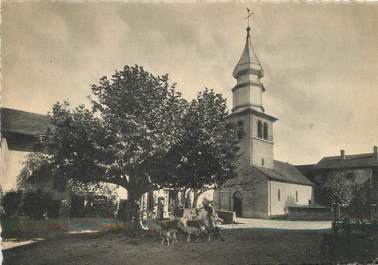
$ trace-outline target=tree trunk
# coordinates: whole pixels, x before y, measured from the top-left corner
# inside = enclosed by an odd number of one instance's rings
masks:
[[[190,195],[191,189],[185,189],[184,200],[184,208],[192,208],[192,201],[190,197]]]
[[[126,218],[126,222],[130,224],[134,227],[138,227],[139,225],[140,205],[139,206],[141,196],[142,194],[134,189],[130,188],[128,190],[127,209]]]
[[[184,208],[186,207],[186,193],[187,189],[185,187],[183,190],[182,188],[181,195],[181,203]]]
[[[192,208],[196,208],[197,206],[200,193],[198,191],[194,190],[194,194],[193,199]]]
[[[337,206],[335,203],[333,206],[333,218],[336,223],[337,220]]]

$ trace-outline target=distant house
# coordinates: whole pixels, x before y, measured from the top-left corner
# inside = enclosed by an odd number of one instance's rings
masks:
[[[41,136],[51,125],[46,115],[34,113],[8,108],[0,108],[1,130],[1,171],[0,184],[4,192],[17,188],[17,180],[27,156],[31,152],[36,151],[40,149],[39,142]],[[93,192],[89,192],[77,185],[70,185],[67,190],[65,179],[59,178],[51,178],[47,175],[43,179],[28,185],[24,185],[22,189],[25,193],[32,192],[41,192],[44,194],[49,195],[50,203],[54,205],[53,216],[62,215],[61,205],[68,204],[69,212],[65,215],[78,216],[84,214],[85,204],[92,203],[108,203],[106,198],[101,198],[105,196],[99,196]],[[111,195],[112,188],[109,188],[109,195]]]
[[[1,180],[0,184],[4,190],[15,189],[16,179],[19,174],[26,155],[30,152],[38,149],[38,143],[40,136],[50,125],[49,121],[45,115],[37,114],[9,108],[0,108],[1,132],[1,157],[0,155],[1,163]]]
[[[347,176],[351,177],[355,180],[356,184],[363,185],[370,187],[369,202],[372,211],[378,212],[377,203],[378,205],[378,147],[374,145],[372,153],[346,155],[345,150],[341,150],[339,156],[331,156],[322,158],[317,164],[301,165],[296,166],[297,169],[315,184],[314,196],[316,201],[322,204],[327,204],[327,199],[321,188],[321,183],[334,172],[343,172]]]
[[[288,205],[308,205],[313,203],[313,183],[292,165],[274,159],[273,144],[273,123],[278,119],[266,113],[262,103],[263,94],[266,90],[260,79],[264,76],[263,68],[252,47],[250,29],[248,26],[246,41],[242,55],[233,72],[233,76],[237,80],[237,84],[232,88],[233,96],[233,107],[230,118],[236,125],[240,133],[241,140],[240,147],[241,155],[239,162],[238,177],[214,193],[214,200],[220,210],[235,211],[237,216],[246,217],[268,218],[288,214]]]

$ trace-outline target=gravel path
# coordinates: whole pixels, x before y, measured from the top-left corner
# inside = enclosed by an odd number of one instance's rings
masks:
[[[248,218],[237,218],[236,220],[238,224],[223,225],[224,230],[225,229],[250,228],[263,228],[270,229],[291,230],[322,230],[331,229],[331,221],[297,221],[275,220],[254,219]]]

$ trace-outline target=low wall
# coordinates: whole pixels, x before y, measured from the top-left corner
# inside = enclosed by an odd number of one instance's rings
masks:
[[[332,217],[330,208],[321,206],[288,206],[288,220],[291,220],[296,221],[294,220],[303,221],[325,221],[332,220]]]
[[[223,224],[233,224],[235,219],[235,212],[222,210],[217,210],[216,212],[219,218],[221,218],[223,220]]]

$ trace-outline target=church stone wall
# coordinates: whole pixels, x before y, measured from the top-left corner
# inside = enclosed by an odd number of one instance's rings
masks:
[[[251,164],[256,166],[269,168],[273,168],[273,144],[259,139],[252,138],[251,141],[251,145],[252,147],[250,151],[251,152],[250,157],[250,162]]]
[[[244,135],[239,144],[239,152],[241,155],[239,159],[239,170],[245,169],[245,168],[249,167],[250,163],[249,154],[250,156],[250,144],[249,140],[250,130],[250,123],[249,114],[247,113],[244,113],[240,114],[231,116],[231,119],[237,128],[242,130]]]
[[[251,206],[251,207],[246,208],[245,217],[262,218],[267,218],[268,216],[268,207],[269,205],[268,200],[269,196],[268,189],[268,182],[267,178],[261,176],[257,177],[258,176],[253,176],[255,180],[251,183],[252,195],[249,202]],[[249,213],[248,209],[252,209]]]
[[[270,201],[269,214],[273,216],[276,215],[286,215],[288,212],[288,206],[292,204],[293,205],[309,205],[312,200],[312,186],[287,183],[275,181],[269,181],[270,191]],[[296,195],[297,192],[298,198]]]
[[[234,211],[234,201],[233,197],[236,192],[240,192],[242,196],[242,217],[251,218],[268,218],[268,182],[266,178],[262,177],[261,178],[250,181],[251,184],[243,185],[243,187],[237,186],[227,187],[217,191],[214,194],[214,201],[218,210]]]
[[[273,143],[273,123],[269,120],[263,118],[256,115],[251,115],[251,136],[258,138],[258,134],[257,121],[260,120],[264,123],[265,122],[267,123],[268,127],[268,139],[266,140],[265,141]]]
[[[273,168],[273,123],[270,121],[255,115],[251,115],[250,122],[250,144],[251,148],[250,149],[250,164],[252,165],[269,168]],[[267,123],[268,127],[268,139],[266,140],[258,138],[258,127],[257,125],[259,119],[263,123]]]

